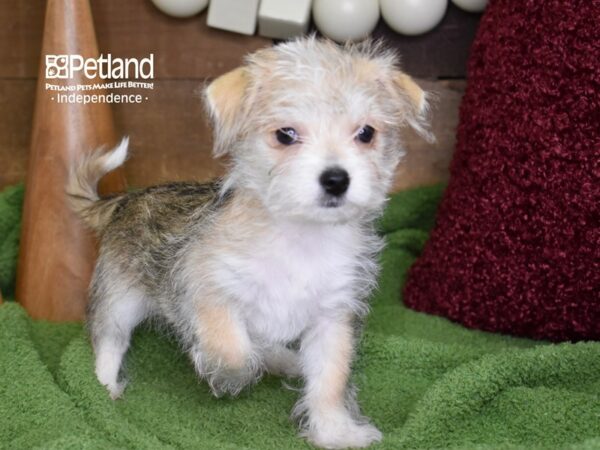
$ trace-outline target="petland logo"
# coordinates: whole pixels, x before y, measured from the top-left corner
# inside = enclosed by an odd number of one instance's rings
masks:
[[[102,55],[98,58],[85,58],[80,55],[46,55],[46,79],[71,79],[78,72],[83,72],[84,76],[89,79],[99,78],[104,79],[110,78],[115,80],[132,78],[137,79],[152,79],[154,75],[154,54],[150,54],[149,57],[140,59],[134,58],[113,58],[111,54],[106,55]]]
[[[85,58],[78,54],[70,55],[62,55],[45,55],[45,78],[53,82],[45,82],[45,89],[56,94],[50,99],[59,103],[78,103],[82,104],[97,103],[141,103],[149,98],[134,90],[154,90],[154,83],[147,80],[152,80],[154,76],[154,53],[145,58],[113,58],[111,54],[101,55],[97,58]],[[76,75],[80,75],[91,82],[74,84],[70,81],[76,78],[80,81],[82,77]],[[116,90],[128,90],[125,92],[107,92]]]

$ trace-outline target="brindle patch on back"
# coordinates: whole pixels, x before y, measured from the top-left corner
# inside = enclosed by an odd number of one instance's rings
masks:
[[[107,224],[101,233],[101,253],[109,254],[112,262],[117,263],[122,271],[131,274],[131,279],[139,280],[150,293],[159,287],[162,282],[166,280],[181,248],[191,239],[200,239],[204,226],[227,201],[230,195],[220,195],[220,182],[204,183],[173,183],[151,187],[126,194],[117,199],[109,200],[117,203]]]

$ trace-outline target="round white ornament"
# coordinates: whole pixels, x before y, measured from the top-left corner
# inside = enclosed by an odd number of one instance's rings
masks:
[[[458,7],[466,11],[476,13],[484,11],[487,5],[488,0],[452,0],[453,3]]]
[[[364,39],[370,34],[377,25],[380,15],[379,4],[378,0],[314,0],[312,11],[314,20],[317,28],[324,35],[338,42],[353,41]]]
[[[406,35],[417,35],[422,34],[434,28],[443,18],[447,8],[448,0],[381,0],[381,13],[386,23],[396,32]]]
[[[157,8],[168,15],[179,18],[184,18],[193,16],[205,9],[208,4],[209,0],[151,0]]]

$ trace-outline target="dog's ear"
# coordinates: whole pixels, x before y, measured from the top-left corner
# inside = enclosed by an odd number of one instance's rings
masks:
[[[240,67],[229,72],[217,78],[208,85],[204,91],[204,98],[206,107],[213,123],[215,140],[213,153],[215,157],[220,157],[228,153],[239,131],[240,124],[238,119],[243,106],[246,93],[249,83],[249,75],[244,67]]]
[[[429,130],[429,122],[428,113],[429,109],[428,94],[408,75],[396,69],[393,75],[392,80],[396,94],[399,95],[404,105],[406,121],[417,133],[430,142],[436,140]]]
[[[426,96],[425,92],[420,87],[410,76],[400,71],[395,71],[393,81],[397,88],[402,91],[409,100],[412,106],[419,115],[426,112],[427,107]]]

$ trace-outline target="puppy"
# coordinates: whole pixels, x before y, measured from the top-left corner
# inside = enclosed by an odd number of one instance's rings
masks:
[[[394,55],[371,43],[342,47],[310,37],[258,51],[247,58],[245,65],[214,80],[205,90],[205,102],[214,126],[214,156],[230,155],[230,168],[223,180],[209,184],[173,183],[107,198],[98,198],[96,187],[99,178],[123,163],[127,154],[127,139],[109,153],[93,153],[73,169],[67,190],[73,208],[100,237],[100,250],[91,285],[88,319],[96,360],[96,375],[114,399],[121,395],[125,386],[118,374],[134,328],[145,319],[159,318],[173,328],[200,377],[207,381],[215,395],[234,394],[256,381],[266,372],[304,379],[304,389],[292,415],[299,420],[302,435],[317,446],[329,448],[364,447],[382,438],[380,431],[360,414],[349,380],[359,326],[368,309],[367,298],[374,286],[382,240],[375,232],[373,222],[382,212],[395,170],[403,154],[399,130],[408,125],[425,135],[426,94],[397,67]]]

